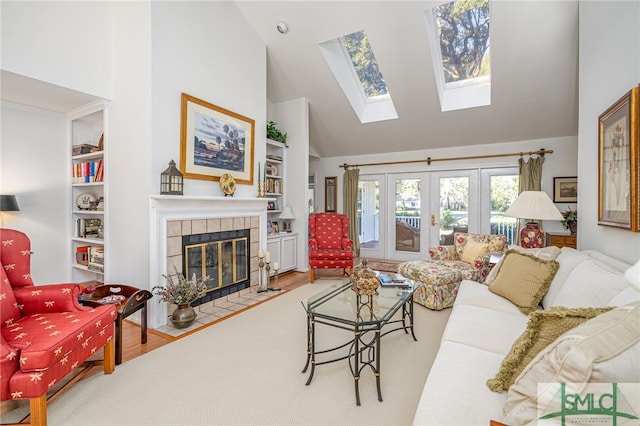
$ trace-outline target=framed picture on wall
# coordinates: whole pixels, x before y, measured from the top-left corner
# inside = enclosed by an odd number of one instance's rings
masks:
[[[553,198],[554,203],[559,203],[563,202],[572,203],[577,203],[577,177],[554,177],[554,181]]]
[[[635,232],[639,231],[640,209],[638,193],[639,189],[639,141],[640,137],[639,122],[639,87],[634,87],[599,116],[599,156],[598,164],[599,178],[598,191],[599,195],[598,224],[627,229]]]
[[[254,138],[254,120],[183,93],[181,108],[181,148],[180,167],[185,178],[219,181],[222,174],[230,174],[238,184],[253,184]]]

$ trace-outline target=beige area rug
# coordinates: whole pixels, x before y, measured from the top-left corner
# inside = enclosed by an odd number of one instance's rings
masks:
[[[49,425],[378,425],[411,425],[427,375],[436,353],[450,310],[434,312],[415,304],[415,327],[417,342],[401,331],[384,336],[382,341],[381,372],[383,402],[378,402],[373,372],[363,371],[360,382],[361,407],[355,405],[354,383],[346,360],[317,367],[312,383],[306,387],[307,374],[300,373],[306,361],[306,316],[301,302],[337,281],[323,280],[299,288],[123,364],[111,375],[100,374],[80,381],[48,407]],[[318,324],[317,344],[344,341],[347,332]]]
[[[367,266],[371,269],[376,271],[397,272],[397,266],[403,261],[385,260],[371,259],[367,259]],[[359,267],[362,265],[360,264],[357,266]]]

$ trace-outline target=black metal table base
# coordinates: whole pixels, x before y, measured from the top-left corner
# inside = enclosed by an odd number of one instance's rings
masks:
[[[381,387],[381,370],[380,366],[381,354],[381,340],[382,336],[402,329],[407,334],[411,333],[413,340],[417,341],[414,331],[413,297],[402,305],[402,319],[371,325],[357,325],[350,327],[344,324],[317,318],[310,314],[307,315],[307,361],[301,373],[306,373],[309,369],[309,374],[306,386],[310,385],[314,375],[316,366],[332,363],[348,359],[350,370],[354,379],[354,386],[356,401],[356,405],[361,406],[359,387],[359,380],[362,373],[368,366],[375,376],[377,389],[378,401],[383,402]],[[323,324],[353,332],[353,338],[345,343],[328,349],[316,350],[316,324]],[[318,362],[316,356],[331,353],[349,347],[348,354]],[[372,314],[372,298],[361,302],[359,297],[358,302],[365,315]],[[397,327],[383,331],[383,327],[387,328],[393,324],[398,324]]]

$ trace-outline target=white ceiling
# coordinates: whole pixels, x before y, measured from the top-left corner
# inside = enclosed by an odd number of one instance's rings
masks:
[[[389,152],[506,142],[576,135],[578,123],[578,1],[516,1],[494,0],[492,4],[491,30],[492,106],[441,113],[426,34],[424,11],[442,2],[418,1],[237,1],[237,6],[267,45],[268,98],[273,103],[304,97],[310,102],[310,141],[314,150],[323,157]],[[317,47],[320,42],[365,29],[393,99],[399,119],[361,125]],[[282,21],[288,24],[289,32],[283,36],[276,29],[276,24]]]
[[[1,70],[0,77],[1,96],[2,100],[19,104],[26,105],[50,111],[65,113],[99,99],[94,96],[17,74]]]

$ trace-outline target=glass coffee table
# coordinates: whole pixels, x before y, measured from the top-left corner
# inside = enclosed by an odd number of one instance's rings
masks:
[[[417,341],[414,332],[413,298],[414,282],[407,279],[406,283],[381,286],[377,290],[379,294],[370,296],[359,296],[351,289],[352,283],[348,280],[336,284],[309,298],[304,307],[307,313],[307,361],[301,373],[306,373],[310,366],[309,376],[306,385],[310,385],[313,378],[316,366],[335,362],[347,359],[354,379],[356,404],[360,406],[359,379],[362,371],[367,367],[375,374],[378,400],[383,402],[380,381],[381,338],[391,332],[403,330]],[[339,328],[354,333],[347,341],[336,346],[326,349],[318,349],[318,324]],[[400,311],[401,313],[394,320],[394,315]]]

